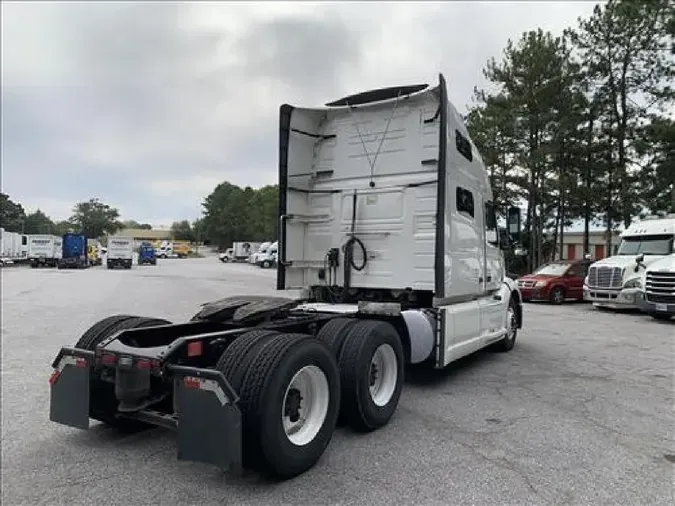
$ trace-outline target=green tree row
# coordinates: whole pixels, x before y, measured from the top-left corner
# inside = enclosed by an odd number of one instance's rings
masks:
[[[627,226],[638,215],[675,212],[675,179],[674,66],[673,62],[675,17],[673,3],[666,0],[611,0],[605,4],[596,6],[591,16],[557,37],[540,29],[524,33],[516,41],[510,39],[500,60],[490,59],[484,69],[491,91],[475,89],[475,101],[466,119],[470,132],[488,168],[497,200],[504,207],[526,201],[525,236],[529,253],[529,269],[537,266],[557,252],[562,255],[562,236],[566,227],[576,220],[583,220],[585,231],[584,250],[588,251],[588,232],[591,225],[598,220],[611,232],[620,222]],[[606,235],[606,250],[611,251],[611,236]]]
[[[241,188],[228,182],[223,182],[217,186],[211,194],[206,197],[203,203],[203,218],[199,223],[199,230],[203,237],[211,243],[221,248],[230,247],[234,241],[274,241],[276,237],[276,220],[278,209],[278,189],[276,185],[254,189],[250,187]]]
[[[7,194],[0,193],[0,224],[6,231],[28,234],[45,234],[62,235],[68,232],[82,232],[91,238],[100,238],[107,233],[112,234],[124,228],[131,228],[151,230],[153,225],[146,223],[140,223],[134,220],[120,220],[120,214],[118,209],[93,198],[87,201],[75,204],[72,215],[68,220],[54,221],[39,209],[31,213],[27,213],[21,204],[13,201]],[[201,220],[191,223],[187,220],[174,222],[171,228],[171,234],[174,239],[194,241],[199,239],[198,227]]]

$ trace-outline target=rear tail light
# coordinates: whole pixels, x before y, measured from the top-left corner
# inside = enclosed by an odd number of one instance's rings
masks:
[[[187,388],[195,389],[199,389],[201,386],[201,382],[199,378],[189,377],[185,377],[184,380],[184,386]]]
[[[150,359],[140,358],[135,361],[134,367],[139,370],[149,370],[155,373],[161,372],[161,361],[154,359]]]
[[[144,359],[138,359],[135,363],[135,367],[138,369],[144,370],[148,370],[152,368],[152,363],[150,360]]]
[[[187,357],[195,357],[203,355],[203,341],[192,341],[187,344]]]
[[[117,364],[117,356],[113,354],[107,353],[106,353],[101,356],[101,364],[109,366],[113,366]]]

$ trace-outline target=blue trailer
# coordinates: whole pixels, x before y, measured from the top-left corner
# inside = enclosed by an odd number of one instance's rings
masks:
[[[58,260],[58,269],[67,268],[86,268],[89,266],[88,255],[88,241],[85,234],[77,233],[67,233],[63,235],[62,248],[62,258]]]
[[[147,264],[156,265],[157,261],[155,248],[150,244],[144,243],[139,247],[138,258],[138,264],[140,265]]]

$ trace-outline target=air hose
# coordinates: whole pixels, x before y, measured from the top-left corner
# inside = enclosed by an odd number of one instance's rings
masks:
[[[367,261],[367,251],[365,246],[361,240],[354,235],[356,216],[357,193],[355,189],[353,196],[352,216],[350,237],[343,247],[344,256],[343,269],[343,274],[344,288],[347,289],[350,287],[351,277],[351,269],[357,271],[361,271],[366,267]],[[363,261],[361,265],[356,265],[354,258],[354,244],[358,244],[362,251],[363,255]]]

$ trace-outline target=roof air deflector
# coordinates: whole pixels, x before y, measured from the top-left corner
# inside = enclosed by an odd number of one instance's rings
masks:
[[[429,84],[416,84],[418,85],[398,86],[390,87],[367,91],[341,98],[341,99],[325,104],[328,107],[350,106],[361,105],[369,103],[389,100],[419,92],[429,87]]]

